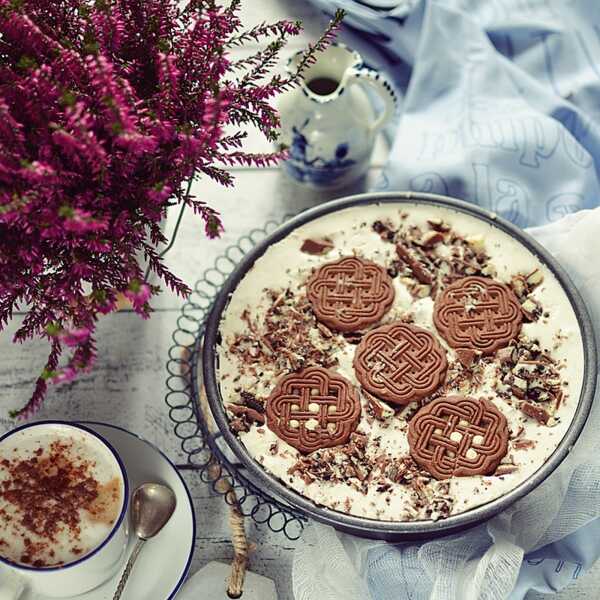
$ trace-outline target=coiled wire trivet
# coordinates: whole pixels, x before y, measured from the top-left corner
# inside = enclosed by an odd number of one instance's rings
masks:
[[[280,225],[276,221],[268,221],[263,229],[255,229],[226,250],[196,284],[177,321],[177,327],[172,336],[173,344],[169,349],[167,365],[167,392],[165,399],[174,428],[175,435],[181,440],[181,448],[187,459],[186,463],[176,465],[179,469],[196,471],[203,482],[208,483],[214,491],[221,495],[229,507],[229,516],[234,554],[228,592],[229,597],[238,598],[242,594],[244,576],[251,548],[245,534],[245,519],[250,518],[258,525],[267,525],[274,533],[282,533],[289,541],[300,538],[306,518],[302,513],[263,489],[259,489],[246,478],[244,465],[240,464],[225,443],[212,418],[202,384],[201,365],[202,340],[205,322],[219,289],[244,255],[260,241]]]

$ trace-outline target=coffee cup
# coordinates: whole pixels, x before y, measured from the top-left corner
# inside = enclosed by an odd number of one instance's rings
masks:
[[[18,580],[27,588],[46,597],[63,598],[88,592],[108,580],[123,566],[128,539],[127,513],[129,494],[128,478],[123,463],[112,445],[99,434],[82,425],[58,421],[42,421],[18,427],[0,438],[0,582],[3,576]]]

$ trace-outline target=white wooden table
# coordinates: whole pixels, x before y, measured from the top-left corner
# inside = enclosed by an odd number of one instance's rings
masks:
[[[120,425],[143,436],[163,449],[174,462],[185,462],[164,402],[167,354],[182,302],[172,294],[164,293],[152,303],[155,311],[150,321],[143,321],[130,311],[122,311],[102,319],[97,332],[99,359],[93,371],[71,383],[50,389],[44,406],[36,418],[103,421]],[[263,226],[267,220],[279,220],[286,214],[295,213],[329,199],[366,190],[373,185],[385,160],[387,148],[382,138],[376,145],[367,179],[350,189],[319,192],[300,187],[286,178],[278,168],[259,169],[242,167],[233,169],[237,183],[234,189],[225,189],[209,181],[198,182],[193,191],[196,195],[221,212],[226,230],[221,239],[210,241],[205,238],[201,221],[189,214],[185,215],[175,245],[166,257],[167,265],[191,286],[226,248],[251,229]],[[10,339],[23,318],[17,313],[13,322],[0,336],[0,433],[16,425],[7,416],[10,409],[18,407],[26,402],[47,356],[47,346],[41,341],[14,346]],[[211,560],[228,561],[233,557],[225,503],[191,472],[183,472],[195,504],[197,520],[196,548],[191,573]],[[280,534],[271,533],[266,526],[259,528],[249,521],[247,531],[256,548],[251,557],[250,569],[275,580],[280,600],[292,600],[291,565],[294,544]],[[297,0],[244,0],[245,23],[286,18],[303,19],[306,33],[288,46],[288,55],[317,38],[327,20],[304,1]],[[250,140],[251,151],[268,151],[268,145],[257,136]],[[166,232],[172,231],[177,215],[175,210],[167,219]],[[566,600],[574,597],[567,591],[559,596]]]

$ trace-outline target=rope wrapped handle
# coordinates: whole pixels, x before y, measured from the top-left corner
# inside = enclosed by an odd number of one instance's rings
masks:
[[[209,466],[208,472],[213,481],[216,481],[215,486],[220,493],[224,495],[229,506],[229,523],[232,534],[232,543],[234,551],[234,557],[232,563],[232,568],[228,584],[227,593],[230,598],[239,598],[242,594],[245,575],[249,559],[249,553],[250,549],[245,530],[245,518],[241,513],[238,506],[237,497],[230,483],[225,479],[221,478],[222,468],[218,462],[213,459],[214,463]]]
[[[207,471],[209,476],[214,483],[216,490],[223,495],[229,508],[229,523],[232,534],[232,542],[234,554],[227,590],[227,595],[231,598],[241,598],[243,591],[243,585],[249,559],[250,548],[245,529],[245,518],[240,510],[239,503],[236,493],[230,482],[223,476],[223,468],[215,457],[211,454],[210,463]],[[209,429],[214,433],[215,427],[214,421],[210,417],[210,412],[204,387],[201,383],[199,386],[200,392],[199,396],[200,408],[207,417],[206,421]],[[182,365],[186,365],[191,355],[190,348],[184,348],[182,352]],[[182,367],[181,377],[189,378],[190,371]]]

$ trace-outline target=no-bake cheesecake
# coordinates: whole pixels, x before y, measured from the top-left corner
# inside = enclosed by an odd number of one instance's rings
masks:
[[[221,318],[217,377],[230,426],[255,460],[269,473],[317,504],[358,516],[389,521],[436,520],[468,510],[504,495],[539,469],[560,443],[576,412],[583,382],[584,351],[579,325],[568,296],[552,272],[524,245],[494,225],[455,209],[413,203],[386,203],[349,208],[323,216],[299,227],[266,250],[236,287]]]

